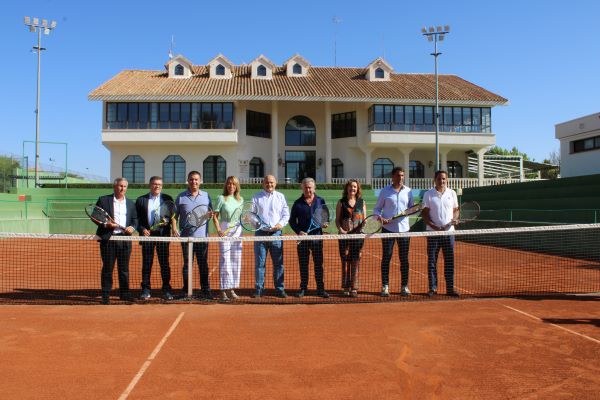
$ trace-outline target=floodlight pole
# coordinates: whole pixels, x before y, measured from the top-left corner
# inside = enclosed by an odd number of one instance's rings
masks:
[[[47,49],[41,47],[41,37],[42,31],[47,35],[49,35],[51,30],[56,27],[56,21],[52,21],[49,26],[46,19],[42,19],[41,25],[38,18],[25,17],[24,22],[31,32],[37,32],[37,46],[32,48],[37,51],[37,79],[36,102],[36,108],[35,112],[36,116],[36,128],[35,151],[35,188],[39,187],[39,129],[40,107],[41,65],[41,52]]]
[[[434,58],[435,89],[435,141],[435,171],[441,170],[439,151],[439,91],[438,68],[438,56],[443,53],[437,51],[438,40],[442,41],[445,35],[449,33],[449,26],[446,25],[443,30],[441,26],[438,26],[436,31],[432,26],[427,31],[424,27],[422,30],[422,34],[427,37],[428,41],[434,41],[434,53],[430,53]]]

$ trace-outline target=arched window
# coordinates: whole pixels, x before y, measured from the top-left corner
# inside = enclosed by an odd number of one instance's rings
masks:
[[[297,63],[293,65],[293,69],[292,70],[293,74],[297,74],[298,75],[302,74],[302,68],[300,64]]]
[[[288,121],[285,128],[285,146],[316,146],[316,129],[314,123],[308,118],[304,116],[295,116]]]
[[[265,66],[263,65],[259,65],[257,68],[257,76],[266,76],[267,74],[267,70]]]
[[[264,177],[264,165],[263,160],[257,157],[253,157],[250,162],[249,165],[249,177],[252,178],[260,178]]]
[[[211,155],[206,158],[203,162],[203,177],[205,183],[224,183],[226,180],[226,162],[224,158],[220,156],[215,155]]]
[[[332,158],[332,177],[335,178],[343,178],[344,176],[344,172],[343,165],[342,161],[338,158],[334,158],[333,160]]]
[[[175,75],[184,75],[184,69],[182,65],[178,64],[177,66],[176,64],[174,71]]]
[[[223,65],[219,64],[216,68],[215,73],[217,74],[215,75],[224,76],[225,74],[225,67]]]
[[[122,176],[127,179],[131,183],[145,183],[145,160],[138,155],[129,155],[122,161]]]
[[[385,74],[383,69],[381,68],[377,68],[375,71],[375,78],[381,79],[385,78]]]
[[[457,161],[448,161],[447,163],[448,177],[451,178],[462,178],[463,176],[463,168],[461,164]]]
[[[374,161],[373,166],[373,178],[391,178],[391,172],[394,167],[393,163],[390,159],[386,158],[379,158]]]
[[[186,162],[181,156],[177,155],[170,155],[163,160],[163,179],[165,183],[186,183]]]
[[[412,178],[424,178],[424,166],[420,161],[416,160],[410,160],[409,165],[409,177]]]

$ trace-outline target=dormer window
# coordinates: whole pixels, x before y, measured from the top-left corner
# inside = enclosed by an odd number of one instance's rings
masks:
[[[165,65],[165,67],[167,70],[169,78],[182,79],[190,78],[192,75],[192,63],[182,55],[177,55],[169,60]]]
[[[384,79],[385,77],[385,73],[383,69],[381,68],[377,68],[375,71],[375,78],[380,79]]]
[[[300,75],[302,74],[302,66],[299,64],[297,63],[293,65],[293,74]]]
[[[304,77],[308,76],[309,71],[310,67],[310,63],[308,61],[298,54],[297,54],[286,60],[284,64],[286,72],[286,76],[291,77]]]
[[[176,65],[174,70],[174,74],[178,76],[183,76],[184,74],[184,68],[181,64],[177,64],[179,65]]]
[[[258,79],[271,80],[273,76],[273,70],[277,67],[267,58],[262,54],[259,56],[250,63],[251,69],[251,79]]]
[[[216,75],[220,76],[224,76],[225,74],[225,67],[223,65],[219,64],[216,68],[215,71]]]
[[[257,68],[257,76],[261,76],[265,77],[267,74],[267,70],[265,66],[263,65],[259,65]]]
[[[390,81],[393,69],[391,65],[384,60],[384,59],[380,57],[375,60],[368,65],[365,74],[365,79],[369,81]]]

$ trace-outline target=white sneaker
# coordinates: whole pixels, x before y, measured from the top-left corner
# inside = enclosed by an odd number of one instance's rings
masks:
[[[224,302],[228,302],[229,300],[229,299],[225,291],[221,291],[219,301]]]
[[[404,296],[408,296],[412,294],[411,293],[407,286],[402,286],[400,294]]]
[[[385,286],[382,286],[381,296],[384,297],[388,297],[390,295],[388,285],[383,285]]]
[[[231,300],[235,300],[239,299],[239,297],[232,288],[231,290],[230,288],[229,293],[229,297]]]

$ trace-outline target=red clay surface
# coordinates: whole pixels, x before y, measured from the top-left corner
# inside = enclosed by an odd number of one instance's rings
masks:
[[[180,314],[185,314],[128,395],[127,399],[203,399],[226,398],[263,399],[388,399],[598,399],[600,386],[600,297],[574,297],[561,300],[530,300],[500,299],[402,303],[307,305],[249,305],[230,307],[221,305],[75,306],[31,306],[5,305],[0,308],[0,350],[2,354],[0,391],[2,399],[119,399]]]

